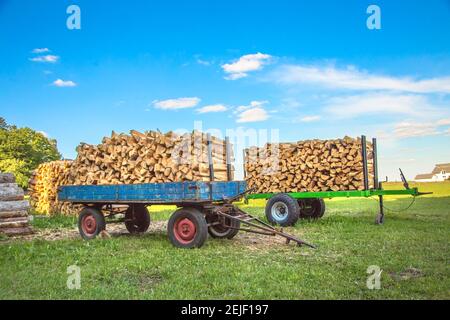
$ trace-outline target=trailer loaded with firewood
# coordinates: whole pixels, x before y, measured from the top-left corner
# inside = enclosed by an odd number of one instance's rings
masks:
[[[35,171],[29,183],[30,188],[31,205],[39,212],[47,214],[59,213],[72,214],[80,208],[57,200],[57,187],[64,185],[103,185],[156,183],[194,181],[210,181],[210,161],[214,167],[214,181],[226,181],[234,178],[234,167],[226,162],[226,141],[210,135],[208,141],[208,135],[197,131],[184,134],[177,134],[173,132],[162,133],[158,131],[149,131],[142,133],[132,129],[129,134],[118,134],[114,132],[108,137],[104,137],[101,143],[97,145],[82,143],[77,147],[77,156],[75,160],[55,161],[41,164]],[[227,153],[230,164],[234,160],[231,148]],[[212,153],[208,156],[207,147],[208,142]]]
[[[262,150],[244,150],[245,176],[247,181],[233,181],[233,171],[229,140],[225,138],[225,146],[222,161],[218,167],[225,168],[224,181],[217,181],[216,168],[213,152],[213,144],[211,136],[207,134],[206,145],[206,154],[208,173],[208,181],[187,181],[183,175],[174,182],[145,181],[137,183],[67,185],[58,187],[58,202],[82,206],[78,221],[79,231],[84,240],[94,238],[105,229],[108,223],[124,223],[130,233],[146,232],[151,221],[146,207],[153,205],[175,205],[179,208],[171,215],[168,224],[168,236],[173,245],[184,248],[202,247],[209,233],[214,238],[233,238],[240,231],[252,232],[270,236],[280,236],[285,238],[288,243],[292,241],[300,245],[314,246],[274,226],[275,225],[287,226],[292,225],[300,218],[320,218],[325,212],[324,198],[347,197],[378,197],[380,204],[380,211],[375,222],[379,224],[383,223],[384,217],[383,195],[422,195],[416,188],[410,188],[401,172],[405,190],[384,190],[378,179],[377,154],[376,138],[368,145],[365,135],[358,139],[345,138],[341,140],[304,142],[292,146],[282,145],[276,158],[273,153]],[[247,213],[233,204],[241,198],[250,199],[267,199],[266,214],[269,223]],[[179,175],[177,171],[171,172],[175,176]],[[86,165],[96,160],[87,160]],[[132,157],[140,157],[139,153]]]
[[[272,156],[269,144],[261,149],[253,149],[244,150],[244,174],[251,190],[256,191],[247,195],[245,199],[267,199],[265,214],[270,223],[286,226],[294,225],[300,219],[319,219],[325,214],[325,198],[377,197],[379,202],[379,211],[375,220],[375,224],[383,224],[385,215],[383,197],[387,195],[410,195],[414,197],[424,194],[419,192],[417,188],[410,188],[401,170],[400,174],[405,190],[384,190],[378,176],[377,141],[374,137],[369,144],[365,135],[358,139],[354,139],[347,137],[343,139],[323,141],[317,140],[300,142],[281,146],[276,164],[267,160]]]

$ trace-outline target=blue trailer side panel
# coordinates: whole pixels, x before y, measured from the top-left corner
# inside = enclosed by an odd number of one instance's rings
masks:
[[[228,182],[184,182],[162,183],[143,184],[121,185],[96,185],[74,186],[60,186],[58,193],[58,200],[65,202],[103,202],[107,203],[122,202],[130,202],[173,203],[191,201],[219,201],[233,197],[245,191],[247,184],[243,181],[232,181]]]

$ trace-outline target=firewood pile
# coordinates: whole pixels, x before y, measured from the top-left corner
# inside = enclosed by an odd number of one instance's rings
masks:
[[[47,214],[54,213],[70,214],[76,212],[77,207],[67,203],[62,203],[57,201],[57,191],[59,186],[72,184],[73,179],[70,176],[70,171],[73,161],[69,160],[63,160],[59,161],[54,161],[41,164],[33,173],[32,177],[29,182],[30,200],[31,206],[39,213],[43,213]]]
[[[5,234],[9,236],[24,235],[32,233],[32,229],[29,225],[28,211],[29,207],[29,202],[24,199],[24,191],[16,184],[14,175],[7,173],[0,173],[0,234]]]
[[[142,133],[132,130],[129,135],[112,133],[111,137],[105,137],[100,145],[80,144],[77,149],[77,158],[73,161],[57,161],[41,164],[35,172],[30,182],[30,191],[33,207],[40,213],[59,213],[70,214],[78,211],[78,207],[57,201],[57,187],[63,185],[86,185],[154,183],[192,181],[209,181],[210,177],[207,142],[207,135],[196,131],[182,135],[171,132],[165,134],[153,131]],[[215,137],[210,138],[214,171],[214,181],[227,181],[226,147],[224,141]],[[235,169],[231,166],[231,180]],[[230,163],[234,160],[230,153]]]
[[[254,192],[260,193],[291,192],[303,192],[364,190],[361,140],[348,137],[342,139],[328,140],[308,140],[295,143],[267,144],[261,148],[253,147],[245,151],[245,160],[246,180],[249,188],[254,188]],[[367,142],[367,148],[369,175],[369,183],[373,182],[373,167],[372,144]]]
[[[130,135],[112,133],[111,137],[106,137],[98,146],[82,144],[77,148],[78,156],[71,169],[71,176],[75,185],[94,184],[128,184],[174,182],[187,181],[209,181],[209,171],[207,147],[207,135],[196,131],[190,134],[180,135],[171,132],[164,134],[153,131],[142,133],[132,130]],[[227,181],[225,147],[224,141],[212,136],[211,141],[215,181]]]

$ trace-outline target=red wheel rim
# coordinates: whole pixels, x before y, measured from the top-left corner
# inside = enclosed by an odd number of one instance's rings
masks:
[[[195,225],[192,221],[187,218],[179,218],[175,223],[173,229],[176,240],[180,242],[180,243],[187,244],[191,242],[195,237],[196,233],[196,227]]]
[[[97,223],[93,215],[85,215],[82,220],[82,224],[81,222],[83,232],[88,235],[92,235],[95,234],[97,226]]]

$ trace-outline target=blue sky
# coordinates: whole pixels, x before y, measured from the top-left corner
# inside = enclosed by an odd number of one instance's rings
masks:
[[[46,0],[36,1],[0,0],[0,114],[10,123],[39,130],[58,140],[59,149],[66,158],[76,157],[75,148],[81,141],[96,144],[112,131],[192,129],[201,120],[203,129],[236,130],[279,130],[280,141],[365,135],[379,137],[380,175],[398,178],[397,168],[402,167],[410,179],[417,173],[430,171],[435,163],[450,161],[450,2],[442,0],[420,1],[283,1],[56,1]],[[69,30],[66,26],[67,6],[77,4],[81,10],[81,30]],[[369,30],[366,25],[367,6],[377,4],[381,10],[381,30]],[[256,142],[261,145],[266,140],[262,138]]]

